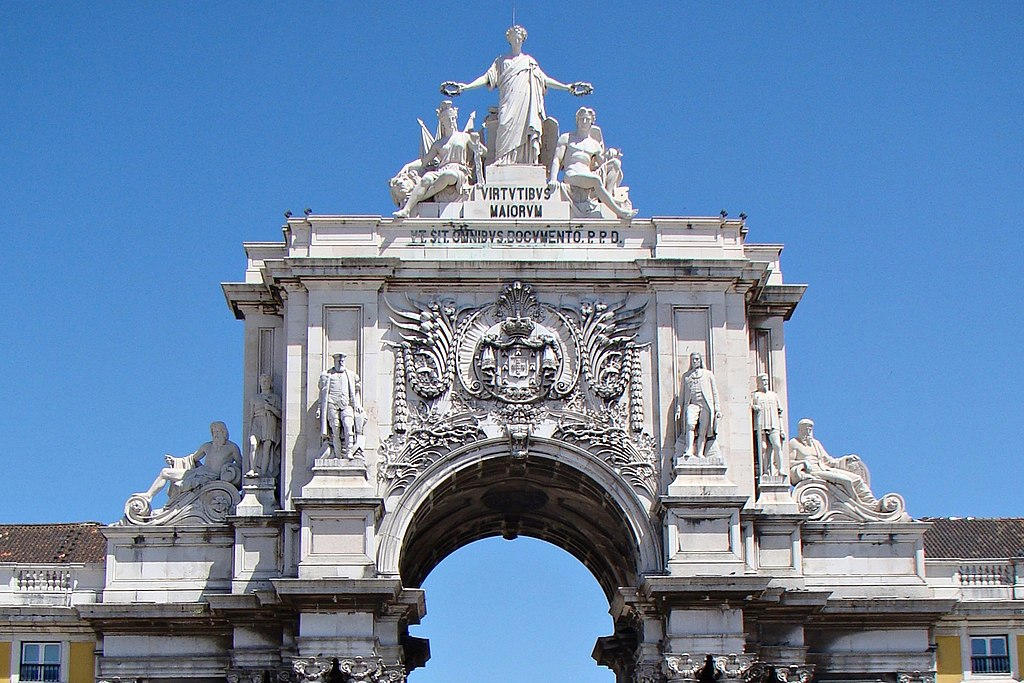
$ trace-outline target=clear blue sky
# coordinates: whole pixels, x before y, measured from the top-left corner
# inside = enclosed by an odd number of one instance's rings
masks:
[[[241,323],[232,320],[217,283],[243,276],[242,240],[279,240],[282,210],[364,214],[391,212],[386,180],[417,152],[417,117],[427,118],[438,104],[438,82],[475,78],[503,48],[512,3],[0,3],[0,203],[9,218],[2,258],[7,291],[0,335],[6,370],[0,374],[0,433],[5,460],[0,521],[116,520],[126,495],[149,484],[164,452],[185,454],[205,439],[210,419],[224,419],[236,438],[240,432]],[[530,30],[526,47],[556,79],[593,81],[592,105],[609,143],[624,149],[626,180],[641,216],[749,213],[750,241],[783,242],[786,279],[811,285],[787,330],[791,424],[809,415],[832,454],[858,452],[871,468],[875,490],[902,492],[913,515],[1021,516],[1022,367],[1019,218],[1024,199],[1023,4],[1016,2],[925,3],[557,3],[517,0],[517,19]],[[458,680],[491,658],[516,657],[516,681],[536,661],[549,672],[553,657],[588,654],[595,635],[611,632],[602,595],[583,567],[557,549],[522,539],[484,542],[455,553],[427,579],[429,618],[420,633],[433,637],[435,660],[418,681]],[[482,624],[457,631],[463,645],[442,647],[452,608],[476,615],[496,584],[513,599],[496,607],[504,633]],[[588,616],[566,611],[544,585],[558,579]],[[580,101],[552,92],[548,110],[568,122]],[[598,624],[582,646],[566,644],[547,630],[583,632],[585,617]],[[496,96],[478,90],[460,97],[460,108],[484,113]],[[592,666],[573,680],[611,681]],[[511,617],[512,603],[527,606],[522,620]]]

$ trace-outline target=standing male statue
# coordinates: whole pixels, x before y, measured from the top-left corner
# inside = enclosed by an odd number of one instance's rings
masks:
[[[683,376],[681,401],[678,413],[684,428],[686,438],[683,460],[702,459],[707,456],[709,443],[713,443],[717,435],[717,424],[722,415],[714,374],[705,368],[702,355],[698,352],[690,353],[690,368]]]
[[[505,34],[511,48],[510,54],[498,57],[486,72],[469,83],[447,81],[441,85],[441,92],[447,96],[456,96],[467,90],[486,85],[490,89],[499,88],[498,122],[495,140],[487,140],[493,164],[539,164],[543,123],[546,117],[544,98],[547,88],[567,91],[578,96],[588,94],[594,90],[591,84],[584,82],[562,83],[546,75],[532,56],[522,52],[522,45],[527,37],[527,31],[521,25],[513,25]]]
[[[272,391],[272,380],[269,374],[261,374],[258,379],[259,391],[250,402],[249,420],[250,428],[250,469],[246,476],[275,477],[277,473],[278,459],[278,451],[280,440],[281,398]]]
[[[356,445],[357,429],[363,411],[359,394],[359,379],[357,374],[345,367],[346,353],[337,353],[333,355],[334,363],[333,367],[321,374],[319,382],[320,393],[317,416],[320,421],[320,431],[322,439],[331,443],[333,458],[348,459],[353,457],[353,450]]]
[[[769,378],[767,374],[758,374],[757,379],[757,389],[753,395],[751,405],[753,412],[754,429],[760,473],[763,476],[778,477],[782,475],[782,443],[784,438],[782,417],[783,413],[780,400],[777,393],[769,389]]]

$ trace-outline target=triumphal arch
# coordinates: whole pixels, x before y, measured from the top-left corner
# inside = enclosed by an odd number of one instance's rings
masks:
[[[597,126],[597,113],[583,105],[568,123],[548,115],[547,99],[565,104],[594,90],[588,82],[560,83],[521,50],[526,31],[514,26],[507,34],[510,49],[473,82],[445,81],[430,124],[410,126],[411,158],[389,182],[394,216],[288,214],[281,242],[247,242],[244,278],[222,285],[229,307],[244,326],[243,431],[237,447],[220,422],[196,453],[154,461],[153,486],[128,498],[122,522],[109,528],[103,601],[80,609],[101,636],[100,679],[171,679],[404,681],[429,660],[429,644],[407,631],[425,614],[424,578],[452,551],[481,538],[528,536],[552,542],[590,568],[607,596],[615,630],[596,642],[593,656],[622,682],[722,680],[931,680],[935,667],[930,628],[951,603],[924,583],[923,524],[911,520],[898,494],[876,496],[859,456],[830,457],[806,418],[788,435],[785,327],[805,288],[783,280],[779,245],[754,243],[744,217],[637,217],[612,121]],[[464,92],[481,86],[498,90],[497,104],[479,116],[459,111]],[[820,425],[820,433],[837,433],[842,425]]]

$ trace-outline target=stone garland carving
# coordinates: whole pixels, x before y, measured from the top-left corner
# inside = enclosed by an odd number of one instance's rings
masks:
[[[242,459],[239,447],[228,439],[228,430],[223,422],[217,421],[210,424],[211,440],[201,445],[195,452],[183,457],[165,455],[166,467],[162,469],[146,492],[132,494],[124,505],[124,517],[118,525],[143,525],[150,526],[192,523],[197,524],[221,524],[233,512],[240,501],[239,486],[241,482]],[[167,505],[154,511],[151,506],[153,497],[167,487]]]
[[[802,512],[809,513],[811,521],[896,522],[909,520],[903,498],[894,492],[876,499],[870,488],[870,477],[867,467],[857,455],[848,455],[841,458],[832,458],[813,434],[814,421],[804,418],[798,424],[798,437],[789,440],[790,458],[790,478],[795,485],[794,496]]]
[[[395,351],[394,433],[383,444],[379,473],[386,494],[400,492],[423,470],[456,447],[485,436],[506,435],[513,458],[527,457],[531,436],[546,424],[554,437],[576,443],[606,462],[635,488],[649,497],[656,495],[657,469],[653,437],[643,432],[644,418],[642,373],[637,335],[646,306],[628,307],[626,300],[615,305],[585,301],[575,308],[558,308],[540,302],[529,285],[516,281],[505,287],[493,304],[458,310],[452,302],[438,301],[422,304],[409,300],[412,310],[391,306],[399,341],[389,343]]]

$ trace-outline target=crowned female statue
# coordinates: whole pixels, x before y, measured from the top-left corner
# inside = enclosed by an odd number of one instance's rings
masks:
[[[448,96],[460,95],[463,91],[486,85],[490,89],[498,88],[499,94],[498,121],[495,139],[487,142],[494,164],[537,164],[540,160],[541,137],[545,118],[544,96],[548,88],[566,91],[578,96],[589,94],[594,90],[588,82],[564,84],[546,75],[533,57],[522,52],[522,45],[528,34],[522,26],[516,25],[508,29],[506,37],[511,47],[510,53],[497,58],[486,72],[469,83],[447,81],[441,85],[441,92]]]

